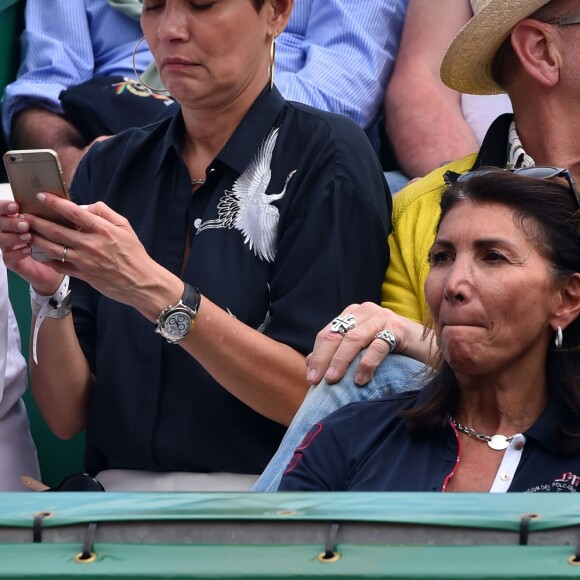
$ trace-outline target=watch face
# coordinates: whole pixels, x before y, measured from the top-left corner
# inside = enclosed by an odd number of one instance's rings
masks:
[[[166,333],[172,337],[181,338],[187,335],[191,328],[192,324],[192,318],[190,313],[185,310],[174,310],[169,315],[164,322],[163,326]]]

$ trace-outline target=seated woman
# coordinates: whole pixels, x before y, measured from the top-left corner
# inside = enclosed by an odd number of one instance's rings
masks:
[[[67,438],[86,428],[86,469],[110,490],[248,490],[271,456],[306,393],[305,354],[311,350],[318,329],[349,302],[380,301],[380,285],[387,265],[390,197],[380,166],[362,130],[348,119],[284,100],[273,85],[274,39],[287,24],[294,0],[240,0],[199,4],[183,0],[144,0],[141,25],[165,86],[182,108],[174,118],[143,128],[129,130],[91,148],[80,164],[71,188],[78,205],[45,193],[40,196],[45,205],[76,224],[76,231],[30,215],[19,216],[17,203],[0,203],[0,240],[7,266],[32,284],[36,327],[45,317],[37,337],[37,361],[31,368],[32,388],[46,420],[56,434]],[[30,258],[33,245],[55,260],[41,263]],[[73,317],[66,296],[68,279],[71,275]]]
[[[294,456],[281,482],[280,490],[469,491],[473,492],[536,491],[578,491],[580,476],[580,319],[580,218],[578,194],[568,173],[569,187],[553,180],[526,177],[495,168],[466,174],[444,192],[441,203],[441,218],[430,256],[431,269],[424,287],[442,360],[437,373],[421,391],[345,406],[314,427]]]

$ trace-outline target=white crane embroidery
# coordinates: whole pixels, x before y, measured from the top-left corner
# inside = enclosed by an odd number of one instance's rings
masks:
[[[284,187],[280,193],[269,195],[265,194],[271,178],[271,161],[280,128],[274,128],[264,142],[246,169],[233,184],[232,191],[226,190],[218,205],[218,219],[203,222],[199,219],[195,220],[194,225],[197,229],[196,235],[206,229],[217,228],[238,229],[244,235],[244,241],[257,257],[271,263],[277,254],[275,245],[279,216],[279,210],[271,204],[285,195],[288,183],[296,171],[292,171],[286,179]]]

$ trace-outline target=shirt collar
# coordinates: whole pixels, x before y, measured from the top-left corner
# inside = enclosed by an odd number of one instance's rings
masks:
[[[246,169],[286,102],[276,87],[271,90],[268,85],[256,99],[226,144],[215,158],[240,174]],[[170,121],[163,143],[157,171],[161,169],[166,156],[173,150],[176,154],[180,156],[182,138],[184,130],[184,124],[181,110]]]
[[[562,454],[561,448],[558,444],[554,427],[563,424],[566,420],[568,414],[553,401],[549,401],[547,405],[533,425],[523,435],[534,439],[551,453],[558,455]]]
[[[509,169],[521,167],[530,167],[535,165],[534,161],[530,156],[526,154],[516,129],[514,115],[511,113],[507,113],[500,116],[492,123],[485,136],[476,160],[472,169],[473,170],[483,166],[489,166],[504,167]]]
[[[279,114],[285,104],[285,100],[276,88],[270,89],[268,85],[261,93],[246,114],[224,147],[216,158],[240,174],[245,170],[264,140]]]
[[[534,439],[551,453],[560,455],[561,451],[558,444],[554,430],[554,426],[561,424],[566,418],[567,414],[562,412],[556,403],[552,401],[548,401],[548,403],[536,421],[523,435]],[[436,382],[430,380],[420,391],[416,392],[417,396],[415,405],[419,405],[429,400],[437,389]]]
[[[181,109],[169,120],[169,124],[164,136],[158,163],[156,169],[157,173],[162,170],[164,163],[171,151],[177,156],[180,156],[182,137],[184,130],[184,124]]]
[[[516,129],[515,120],[512,120],[508,134],[508,149],[506,165],[505,164],[506,169],[510,169],[531,167],[535,167],[535,162],[525,151]]]

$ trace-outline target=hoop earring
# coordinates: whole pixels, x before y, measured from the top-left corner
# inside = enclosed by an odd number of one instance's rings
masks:
[[[273,34],[270,50],[270,55],[269,78],[269,84],[271,91],[274,86],[275,64],[275,49],[276,51],[275,42],[275,37]]]
[[[554,340],[555,345],[556,349],[560,349],[562,347],[563,341],[563,332],[561,326],[558,326],[556,333],[556,336]]]
[[[135,75],[139,83],[149,90],[154,93],[161,94],[166,92],[166,89],[157,89],[150,86],[143,81],[138,72],[136,68],[135,58],[136,58],[137,51],[141,43],[145,40],[145,35],[139,39],[133,50],[132,57],[132,67]]]

